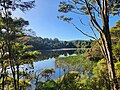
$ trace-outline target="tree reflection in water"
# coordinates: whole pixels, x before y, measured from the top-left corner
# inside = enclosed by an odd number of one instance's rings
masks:
[[[50,59],[48,58],[54,58],[52,57],[56,58],[60,56],[61,55],[65,56],[75,54],[81,54],[85,51],[83,50],[63,50],[59,51],[41,51],[41,55],[39,55],[39,59],[35,60],[37,61],[44,60]]]

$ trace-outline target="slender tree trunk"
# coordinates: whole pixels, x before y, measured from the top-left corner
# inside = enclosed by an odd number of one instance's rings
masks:
[[[19,90],[19,64],[15,65],[17,66],[17,84],[18,90]]]
[[[14,81],[14,89],[17,90],[16,79],[15,69],[13,60],[12,56],[11,52],[12,54],[11,47],[10,40],[7,45],[8,45],[9,58],[10,65],[13,77]]]
[[[17,90],[16,79],[15,73],[14,66],[11,66],[11,70],[13,75],[14,83],[14,89]]]
[[[5,82],[4,84],[5,80],[4,81],[5,77],[4,74],[2,74],[2,90],[4,90],[4,88]]]
[[[1,70],[2,76],[1,74],[2,80],[2,90],[4,90],[4,84],[5,80],[4,82],[4,76],[3,71],[4,73],[4,68],[3,61],[1,62],[2,68],[2,72]]]
[[[6,74],[6,65],[5,67],[3,61],[2,63],[2,90],[6,89],[5,88],[5,81],[7,77]]]

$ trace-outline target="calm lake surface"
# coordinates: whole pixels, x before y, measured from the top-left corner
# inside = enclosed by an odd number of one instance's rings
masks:
[[[37,76],[39,74],[44,70],[48,68],[53,68],[55,70],[55,74],[54,72],[50,77],[50,79],[54,79],[59,78],[65,74],[66,73],[68,72],[66,71],[65,71],[61,68],[63,67],[58,66],[60,67],[56,67],[55,62],[56,59],[54,58],[66,57],[70,56],[74,56],[78,54],[83,53],[83,50],[59,50],[55,51],[42,51],[42,53],[39,57],[39,59],[34,62],[33,63],[34,70],[33,68],[34,72],[34,74]],[[29,88],[29,90],[34,90],[35,88],[35,84],[34,86],[35,81],[34,80],[30,82],[33,83],[32,87]],[[47,80],[43,77],[39,78],[40,81],[43,81]]]
[[[56,71],[55,72],[51,77],[51,79],[59,78],[64,75],[65,72],[63,71],[62,67],[56,67],[55,62],[55,58],[56,58],[60,57],[58,58],[63,57],[73,56],[77,55],[78,52],[74,50],[66,50],[68,51],[65,50],[61,51],[54,51],[42,52],[42,53],[39,58],[41,58],[39,60],[33,63],[35,71],[34,69],[34,72],[39,73],[47,68],[52,68]],[[42,80],[43,81],[44,81],[43,77]]]

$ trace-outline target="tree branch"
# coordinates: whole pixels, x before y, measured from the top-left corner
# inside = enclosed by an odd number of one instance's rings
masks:
[[[91,38],[96,40],[96,38],[87,34],[77,27],[74,23],[70,22],[69,23],[71,24],[79,31],[84,35]]]
[[[95,34],[94,30],[90,24],[90,27],[93,33],[96,38],[97,41],[98,39],[96,33]]]
[[[100,9],[101,10],[102,10],[101,3],[100,5],[100,0],[95,0],[97,4]]]
[[[95,18],[93,17],[89,7],[89,5],[86,0],[85,0],[86,6],[88,10],[90,16],[91,22],[92,20],[94,24],[95,22],[95,25],[100,29],[98,30],[102,31],[102,29],[99,25]]]

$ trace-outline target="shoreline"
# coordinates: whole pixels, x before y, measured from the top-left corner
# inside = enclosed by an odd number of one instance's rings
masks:
[[[83,50],[87,48],[62,48],[60,49],[56,49],[44,50],[38,50],[41,51],[63,51],[76,50]]]

